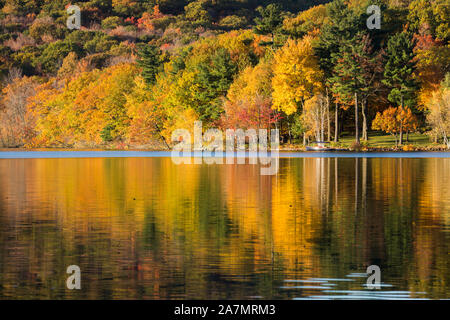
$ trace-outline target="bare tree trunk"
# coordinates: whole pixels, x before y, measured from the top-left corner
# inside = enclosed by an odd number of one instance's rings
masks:
[[[159,128],[157,124],[155,124],[155,126],[157,129],[159,135],[162,140],[166,146],[169,151],[170,149],[170,148],[164,136],[161,134],[161,130]]]
[[[329,97],[328,88],[326,88],[327,104],[327,115],[328,133],[328,141],[331,141],[331,131],[330,114],[330,101]]]
[[[322,108],[321,117],[321,123],[320,138],[321,141],[324,141],[324,113]]]
[[[356,91],[355,94],[355,139],[356,143],[360,144],[359,130],[359,126],[358,109],[358,99]]]
[[[446,144],[448,149],[450,149],[450,141],[447,137],[447,134],[445,128],[443,131],[443,143]],[[437,140],[437,135],[436,138],[436,143],[438,139]]]
[[[339,138],[339,126],[338,119],[339,109],[338,104],[336,101],[335,120],[335,135],[334,142],[338,142]]]
[[[402,144],[403,146],[403,126],[401,123],[400,127],[399,142],[400,147]]]
[[[291,138],[291,126],[289,122],[288,123],[288,135],[289,139],[288,137],[289,141],[289,145],[290,144],[292,143]]]
[[[367,123],[366,110],[367,98],[364,98],[363,102],[362,100],[362,106],[363,124],[362,134],[363,136],[363,140],[366,141],[368,140]]]

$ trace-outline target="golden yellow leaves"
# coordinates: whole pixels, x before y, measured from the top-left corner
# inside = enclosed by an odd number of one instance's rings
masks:
[[[297,108],[305,101],[322,90],[322,82],[323,74],[319,67],[317,58],[314,55],[312,44],[313,38],[306,35],[301,41],[292,40],[288,40],[287,44],[275,54],[274,73],[274,77],[272,81],[273,91],[273,106],[289,115],[297,111]]]

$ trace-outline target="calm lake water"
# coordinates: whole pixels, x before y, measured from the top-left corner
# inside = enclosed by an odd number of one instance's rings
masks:
[[[175,165],[166,153],[58,153],[0,152],[0,299],[50,299],[255,299],[433,299],[450,298],[450,153],[404,154],[282,154],[277,175],[261,176],[259,165]],[[82,290],[66,290],[67,269],[68,265],[79,265],[82,273]],[[381,290],[366,289],[366,267],[377,264],[381,269]]]

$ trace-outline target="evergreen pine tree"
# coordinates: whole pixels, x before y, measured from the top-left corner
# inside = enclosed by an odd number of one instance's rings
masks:
[[[283,19],[282,9],[281,5],[277,4],[270,4],[266,7],[258,7],[256,11],[262,16],[254,19],[255,24],[254,31],[257,34],[266,35],[270,35],[272,40],[272,45],[274,45],[275,38],[275,34],[279,32],[281,28],[284,18]]]
[[[387,56],[387,61],[385,67],[383,83],[390,89],[388,100],[399,105],[408,105],[410,108],[414,103],[414,91],[417,87],[417,84],[413,77],[413,73],[415,69],[414,54],[413,50],[415,45],[415,42],[410,34],[405,32],[395,34],[389,39],[386,52]]]
[[[162,64],[160,57],[160,51],[157,47],[152,45],[149,45],[144,47],[139,51],[139,55],[138,64],[142,69],[142,75],[148,85],[154,84],[156,80],[156,76],[159,71]]]

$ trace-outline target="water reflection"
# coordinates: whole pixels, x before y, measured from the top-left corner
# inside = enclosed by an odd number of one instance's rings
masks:
[[[259,165],[174,165],[169,158],[35,159],[0,159],[0,298],[89,298],[163,299],[318,298],[364,299],[369,298],[450,298],[450,260],[448,255],[450,243],[450,159],[364,158],[282,158],[278,175],[261,177]],[[82,273],[82,291],[65,290],[66,267],[73,264],[80,265]],[[366,266],[376,264],[382,269],[382,290],[370,290],[364,287]]]

